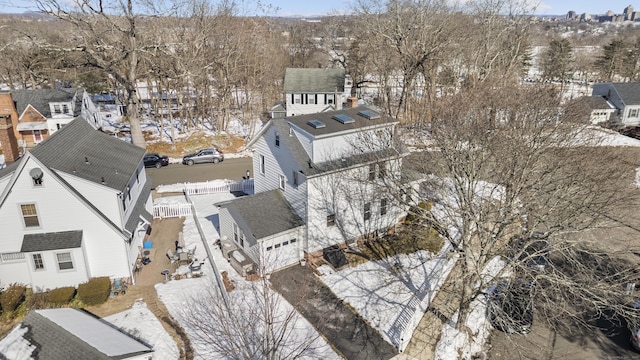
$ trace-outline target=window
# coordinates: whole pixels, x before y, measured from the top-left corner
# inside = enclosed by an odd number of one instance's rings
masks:
[[[380,215],[386,215],[387,213],[387,199],[383,198],[380,201]]]
[[[364,206],[364,220],[366,221],[370,219],[371,217],[371,204],[369,203],[365,203]]]
[[[274,244],[276,245],[273,247],[278,248],[282,245],[280,244]]]
[[[60,254],[56,254],[58,265],[58,269],[61,270],[70,270],[74,268],[71,256],[71,253],[58,253]]]
[[[334,99],[333,96],[334,95],[325,95],[325,105],[328,105],[333,104]]]
[[[327,227],[330,227],[335,225],[335,214],[331,214],[327,216]]]
[[[56,114],[60,114],[61,112],[61,110],[60,105],[54,105],[54,113]]]
[[[385,177],[387,173],[386,167],[384,163],[380,163],[382,164],[378,164],[379,177],[381,178],[381,179]]]
[[[34,266],[34,270],[42,270],[44,269],[44,265],[42,257],[42,255],[38,253],[39,254],[34,254],[32,255]]]
[[[42,141],[42,131],[40,130],[33,130],[33,138],[35,143],[38,143]]]
[[[39,227],[39,221],[35,204],[24,204],[20,205],[23,218],[25,227]]]
[[[300,95],[294,95],[294,103],[296,104],[300,104],[301,102],[301,100]]]
[[[316,104],[317,100],[316,102],[316,96],[318,96],[314,94],[310,94],[309,96],[308,94],[308,104]]]
[[[68,114],[69,112],[69,108],[67,104],[63,104],[63,113]]]
[[[285,190],[286,179],[284,175],[279,175],[279,186],[281,190]]]
[[[260,173],[264,175],[265,173],[265,158],[262,154],[261,156],[260,154],[259,159],[260,164],[259,162]]]
[[[275,134],[275,146],[278,147],[280,146],[280,138],[279,134]]]
[[[289,243],[289,241],[284,241],[282,244],[282,246],[287,246]]]
[[[239,241],[238,230],[237,224],[234,223],[233,226],[233,231],[234,241],[237,243]]]
[[[376,176],[376,164],[370,164],[369,167],[369,172],[368,179],[371,181],[375,180]]]
[[[242,230],[240,230],[240,245],[243,249],[244,247],[244,242],[245,238],[244,234]]]
[[[298,179],[299,173],[297,171],[293,171],[293,184],[294,186],[298,186],[299,184],[299,177]]]
[[[412,188],[410,187],[405,190],[405,202],[407,203],[411,203],[412,201]]]
[[[12,253],[2,253],[1,256],[1,260],[2,262],[15,261],[23,261],[25,258],[25,254],[20,252],[16,252]]]
[[[270,251],[274,248],[272,246],[268,246],[266,249],[266,251]]]
[[[290,240],[291,245],[292,244],[296,243],[297,239],[296,241],[296,238],[294,238]]]
[[[638,109],[630,109],[629,112],[629,117],[638,117]]]

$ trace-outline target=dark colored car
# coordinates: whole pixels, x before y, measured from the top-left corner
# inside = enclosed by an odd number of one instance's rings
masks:
[[[521,281],[509,282],[511,281],[502,281],[497,284],[494,291],[491,295],[487,304],[487,311],[490,322],[495,329],[511,334],[517,333],[526,334],[530,332],[533,321],[533,304],[532,306],[534,284]]]
[[[196,153],[187,155],[183,157],[182,163],[187,165],[191,165],[199,163],[216,163],[224,161],[224,152],[216,148],[207,148],[201,150]]]
[[[546,266],[549,262],[550,250],[550,245],[545,234],[541,232],[534,232],[530,238],[515,237],[511,239],[508,248],[508,255],[511,259],[519,261],[521,265],[540,272],[545,271]]]
[[[164,155],[160,155],[156,153],[149,153],[151,154],[146,154],[143,159],[144,165],[146,167],[151,167],[160,168],[169,164],[169,160],[168,156]]]

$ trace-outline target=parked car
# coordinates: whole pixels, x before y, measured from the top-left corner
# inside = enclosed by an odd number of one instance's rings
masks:
[[[160,155],[156,153],[149,153],[151,154],[146,154],[143,159],[144,165],[146,167],[153,167],[160,168],[169,164],[169,160],[168,156],[164,155]]]
[[[511,334],[519,333],[526,334],[530,332],[533,321],[533,291],[535,284],[521,280],[513,281],[503,280],[497,284],[487,303],[487,315],[493,327],[501,331]]]
[[[631,331],[630,342],[631,347],[637,351],[640,351],[640,322],[636,319],[628,319],[627,323],[630,331]],[[640,312],[640,301],[636,301],[631,305],[635,311]]]
[[[509,251],[509,257],[513,260],[518,260],[523,265],[533,270],[543,272],[549,262],[550,250],[550,246],[546,234],[539,232],[534,232],[529,239],[517,236],[510,240],[508,251]]]
[[[224,161],[224,152],[216,148],[207,148],[199,151],[195,153],[184,156],[182,163],[188,165],[192,165],[198,163],[216,163]]]

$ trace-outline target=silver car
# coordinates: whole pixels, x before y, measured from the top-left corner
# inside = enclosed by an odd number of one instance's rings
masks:
[[[182,163],[188,165],[192,165],[198,163],[216,163],[224,161],[224,153],[220,150],[216,148],[207,148],[201,150],[196,153],[187,155],[183,157]]]

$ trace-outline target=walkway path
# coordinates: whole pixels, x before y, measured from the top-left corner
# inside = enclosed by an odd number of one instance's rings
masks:
[[[350,360],[366,360],[389,359],[398,353],[396,349],[382,338],[376,330],[372,328],[346,305],[305,266],[293,266],[272,274],[270,280],[273,287],[308,320],[323,337],[332,345],[337,353]]]
[[[435,358],[435,349],[440,337],[444,323],[454,315],[458,308],[461,300],[457,294],[461,294],[458,290],[459,283],[450,281],[451,278],[460,277],[460,267],[455,264],[440,290],[436,294],[430,305],[413,334],[412,338],[403,354],[400,354],[394,358],[399,360],[410,359],[418,359],[423,360]]]

